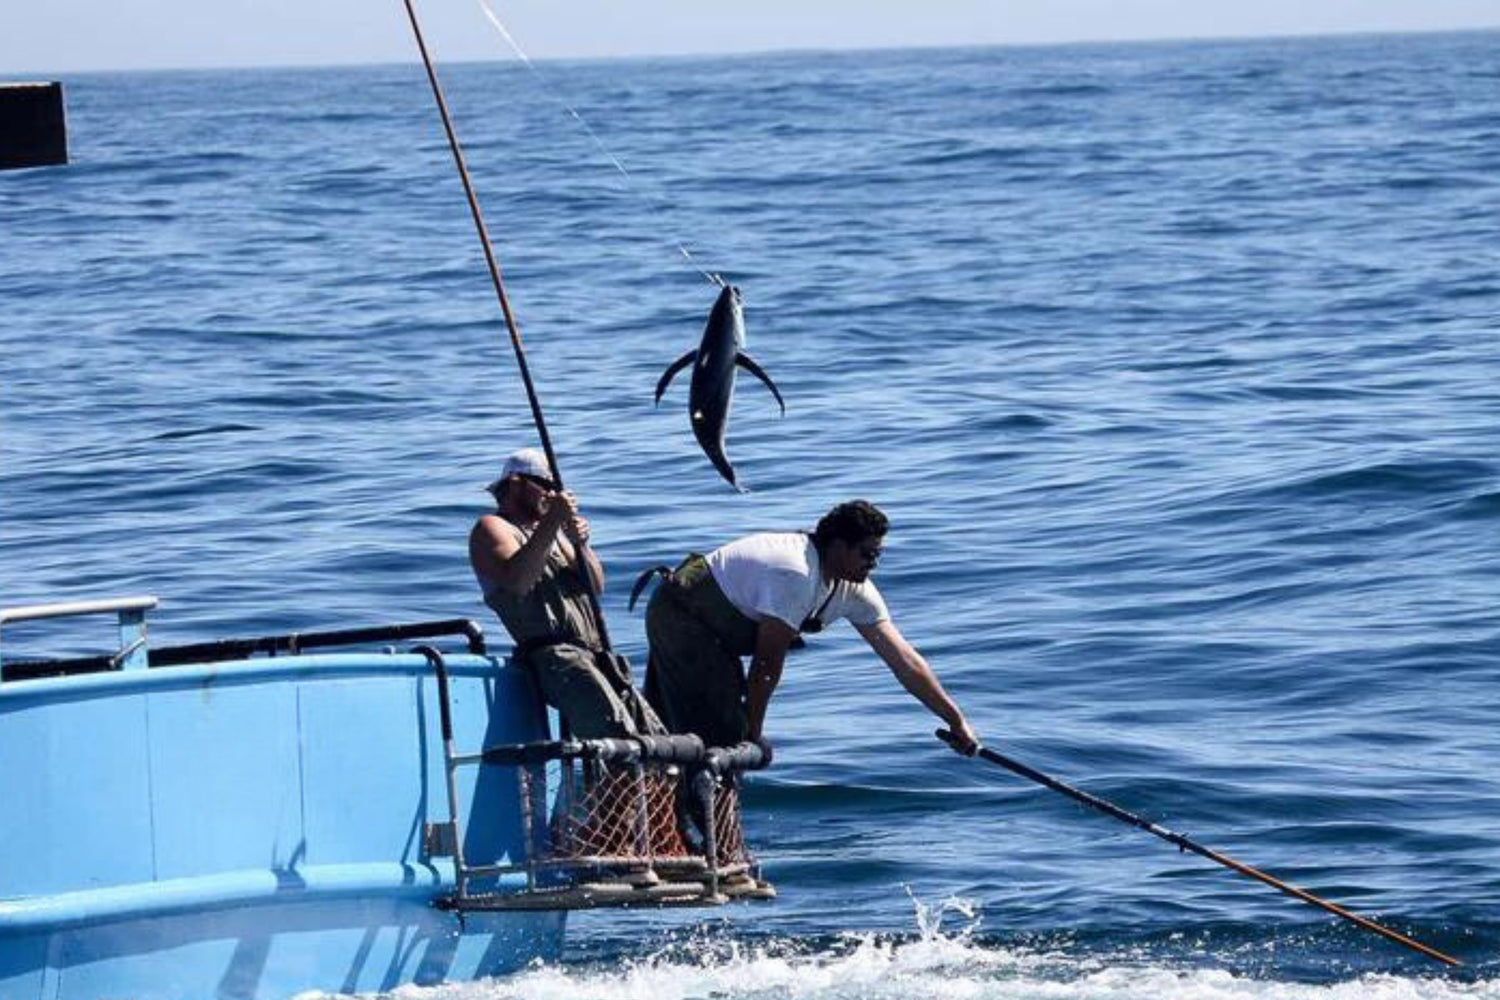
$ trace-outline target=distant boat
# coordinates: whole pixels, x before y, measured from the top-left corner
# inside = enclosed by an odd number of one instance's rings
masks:
[[[0,170],[63,165],[68,163],[66,119],[62,86],[56,81],[40,83],[0,83]]]

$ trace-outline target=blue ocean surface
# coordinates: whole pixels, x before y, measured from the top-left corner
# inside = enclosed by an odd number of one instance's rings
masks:
[[[993,747],[1465,959],[1452,971],[980,761],[956,757],[931,735],[935,725],[846,625],[819,635],[790,661],[767,724],[778,758],[747,790],[747,830],[781,898],[709,911],[583,913],[571,920],[567,960],[500,981],[400,992],[413,1000],[857,1000],[1364,1000],[1500,998],[1500,567],[1500,34],[1476,34],[759,56],[441,67],[560,458],[613,577],[604,603],[617,644],[643,665],[643,622],[624,607],[633,574],[753,530],[807,527],[836,500],[869,497],[894,524],[877,580],[896,617]],[[505,452],[537,441],[512,354],[420,67],[65,76],[73,165],[0,175],[0,604],[152,593],[157,644],[469,615],[500,636],[467,570],[464,539]],[[732,493],[696,448],[680,383],[653,409],[656,377],[697,340],[715,291],[698,269],[720,272],[744,289],[750,353],[780,384],[787,416],[752,378],[742,378],[727,449],[752,492]],[[95,652],[114,639],[106,624],[6,631],[6,654]],[[622,176],[568,107],[629,170]]]

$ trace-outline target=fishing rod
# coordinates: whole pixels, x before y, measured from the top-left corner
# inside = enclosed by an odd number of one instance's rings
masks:
[[[1246,876],[1256,879],[1286,894],[1320,908],[1360,927],[1450,966],[1461,966],[1463,962],[1431,947],[1245,864],[1141,817],[1092,794],[1078,789],[1014,759],[980,745],[976,750],[977,756],[1124,822],[1144,830],[1176,846],[1181,850],[1191,852]],[[956,749],[960,747],[953,734],[945,729],[938,729],[935,735]]]
[[[504,284],[499,266],[463,152],[454,127],[446,100],[426,44],[412,0],[403,1],[461,181],[509,335],[535,424],[556,490],[561,491],[565,486],[535,386],[531,376],[519,329]],[[600,640],[607,654],[613,649],[593,578],[586,561],[588,544],[584,541],[578,544],[579,574],[599,631]]]

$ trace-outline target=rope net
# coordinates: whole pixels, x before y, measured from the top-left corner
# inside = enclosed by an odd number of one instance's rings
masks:
[[[753,859],[744,840],[738,794],[738,782],[731,778],[718,783],[714,798],[714,826],[716,834],[716,865],[721,869],[743,864],[753,864]]]
[[[609,766],[592,762],[566,768],[562,807],[554,815],[551,856],[555,859],[649,865],[659,861],[705,860],[702,845],[706,832],[691,792],[692,772],[677,766],[652,762],[636,766]],[[721,869],[754,862],[744,841],[736,783],[732,779],[715,781],[712,815],[715,846],[714,866]]]

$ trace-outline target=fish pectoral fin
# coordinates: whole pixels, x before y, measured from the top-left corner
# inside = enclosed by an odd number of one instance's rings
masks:
[[[693,362],[699,352],[695,349],[688,352],[669,366],[658,381],[655,391],[655,404],[659,404],[661,398],[672,379],[677,373]]]
[[[786,409],[784,401],[777,387],[765,371],[747,355],[741,352],[736,354],[736,364],[753,374],[769,388],[779,405],[783,416]]]

